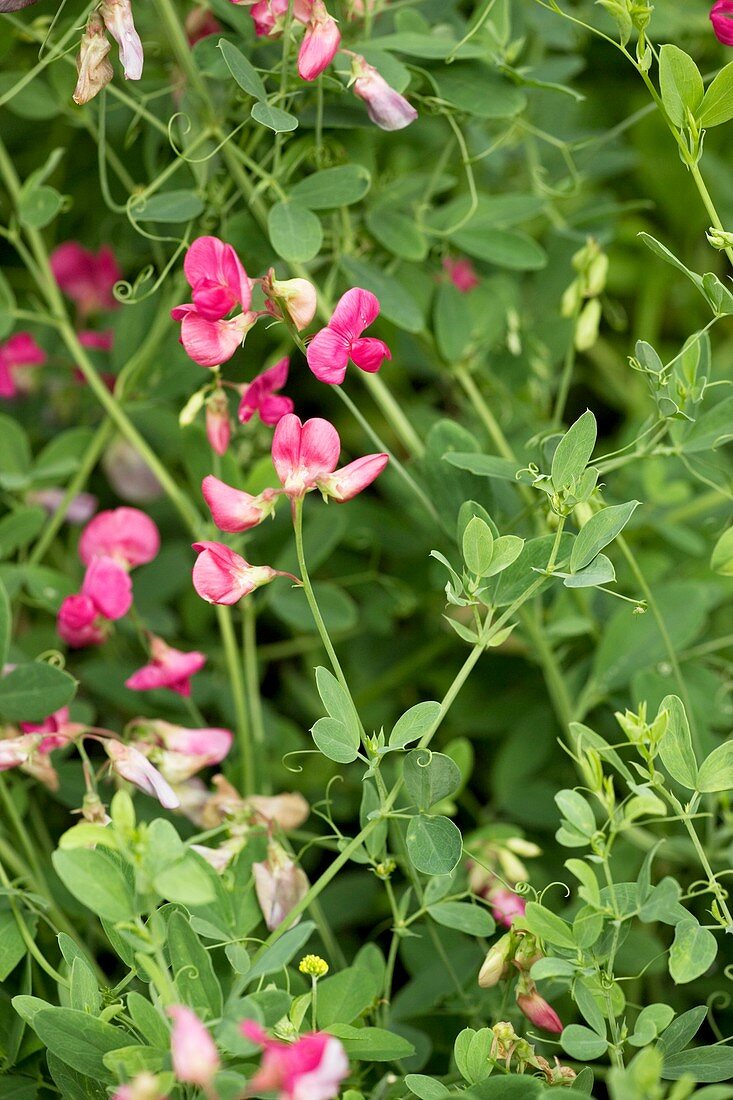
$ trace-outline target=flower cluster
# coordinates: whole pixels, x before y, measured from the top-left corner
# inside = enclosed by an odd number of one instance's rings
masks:
[[[559,1034],[563,1029],[563,1025],[555,1011],[539,993],[530,973],[532,966],[543,957],[536,940],[527,930],[513,925],[511,930],[500,938],[491,948],[487,954],[478,976],[478,983],[481,988],[491,988],[503,980],[509,980],[514,972],[519,973],[515,991],[515,997],[518,1008],[535,1026]]]

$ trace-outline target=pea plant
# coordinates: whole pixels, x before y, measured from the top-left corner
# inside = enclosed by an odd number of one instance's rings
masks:
[[[0,0],[0,402],[0,1096],[9,1100],[447,1100],[532,1100],[563,1089],[603,1100],[725,1100],[733,1095],[733,738],[732,326],[733,201],[727,144],[733,113],[733,0],[675,5],[641,0],[181,0]]]

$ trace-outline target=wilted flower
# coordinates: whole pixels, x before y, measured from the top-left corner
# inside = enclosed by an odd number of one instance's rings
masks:
[[[214,1042],[205,1026],[198,1017],[190,1008],[180,1005],[172,1005],[166,1010],[173,1021],[171,1036],[171,1054],[174,1073],[178,1081],[206,1088],[210,1085],[220,1065],[220,1059]]]
[[[277,576],[286,576],[299,583],[292,574],[274,569],[268,566],[254,566],[223,544],[211,541],[203,541],[192,544],[199,556],[193,568],[193,585],[199,596],[207,602],[214,604],[233,605],[259,587],[270,582]]]
[[[418,113],[404,97],[389,85],[376,68],[367,63],[360,55],[352,54],[352,68],[353,90],[358,97],[365,101],[370,120],[383,130],[392,131],[403,129],[417,119]]]
[[[526,908],[526,902],[522,897],[512,891],[500,887],[490,892],[489,897],[493,918],[499,923],[507,927],[511,927],[515,918],[524,916]]]
[[[104,311],[117,308],[119,304],[115,299],[112,292],[114,286],[121,277],[121,272],[111,248],[105,245],[95,254],[82,246],[79,242],[69,241],[57,247],[50,257],[51,268],[59,288],[75,302],[82,316],[98,311]]]
[[[304,1035],[291,1044],[269,1039],[260,1025],[251,1020],[245,1020],[241,1026],[244,1036],[265,1048],[261,1067],[250,1083],[250,1087],[256,1094],[276,1092],[279,1100],[331,1100],[338,1095],[341,1083],[349,1072],[348,1060],[343,1047],[338,1039],[324,1032],[315,1032]]]
[[[44,365],[46,361],[46,354],[29,333],[19,331],[4,343],[0,345],[0,398],[10,399],[27,388],[25,381],[17,372],[29,367]]]
[[[717,0],[710,12],[710,18],[714,32],[719,41],[724,45],[733,46],[733,0]]]
[[[106,36],[103,23],[98,12],[94,10],[89,15],[76,60],[78,78],[72,99],[79,105],[85,104],[95,97],[113,78],[113,69],[108,57],[111,45]]]
[[[266,489],[256,496],[234,488],[210,474],[202,481],[202,493],[211,513],[213,521],[220,530],[233,533],[251,529],[273,514],[280,490]]]
[[[309,886],[308,879],[303,871],[280,845],[274,841],[269,841],[266,861],[253,864],[253,871],[256,894],[267,928],[272,931],[283,921],[307,893]]]
[[[164,808],[175,809],[180,805],[178,797],[161,774],[150,762],[143,753],[134,747],[111,738],[104,738],[104,748],[112,763],[112,768],[115,773],[135,786],[139,789],[157,799]]]
[[[309,804],[301,794],[296,792],[292,792],[271,796],[250,795],[245,801],[247,806],[255,811],[257,815],[266,821],[270,826],[274,825],[286,832],[297,828],[306,821],[310,813]]]
[[[97,500],[93,495],[84,492],[76,495],[71,499],[66,510],[64,518],[68,523],[77,525],[86,523],[95,512],[97,505]],[[35,490],[28,494],[27,499],[29,503],[36,504],[44,508],[50,515],[54,515],[59,509],[65,497],[65,490],[58,488],[49,488],[47,489]]]
[[[293,411],[294,405],[292,399],[276,393],[286,384],[289,367],[289,359],[285,357],[257,376],[243,389],[238,412],[239,423],[248,423],[256,412],[263,423],[272,426],[276,425],[283,416]]]
[[[341,37],[337,22],[328,12],[322,0],[313,0],[311,14],[298,55],[298,71],[301,78],[307,81],[313,81],[326,69],[333,59],[339,48]]]
[[[281,318],[285,312],[299,332],[309,325],[315,315],[317,304],[317,293],[315,287],[309,281],[302,278],[295,278],[287,280],[276,280],[273,269],[262,279],[262,288],[266,298],[266,309],[273,316]]]
[[[144,56],[142,44],[133,22],[131,0],[102,0],[100,11],[107,29],[118,44],[119,56],[126,79],[139,80],[142,76]]]
[[[156,1077],[148,1072],[144,1072],[137,1075],[130,1083],[119,1086],[110,1100],[164,1100]]]
[[[314,375],[321,381],[331,384],[341,384],[344,379],[349,358],[361,369],[370,373],[378,372],[385,359],[391,359],[391,352],[384,342],[376,338],[362,336],[362,332],[376,320],[380,310],[379,301],[375,295],[365,289],[353,288],[345,293],[339,301],[328,324],[314,336],[307,349],[307,362]]]
[[[0,772],[18,767],[28,762],[32,755],[38,748],[42,740],[41,735],[30,735],[26,734],[19,736],[5,736],[0,738]]]
[[[159,637],[150,635],[150,662],[138,670],[126,680],[125,686],[132,690],[143,691],[166,688],[184,696],[190,695],[191,689],[190,678],[204,667],[207,659],[204,654],[196,651],[184,652],[169,646]]]
[[[279,420],[273,439],[272,456],[276,471],[286,494],[296,500],[316,487],[326,496],[340,503],[351,499],[379,476],[388,461],[388,454],[378,454],[365,456],[338,470],[336,468],[340,452],[340,439],[337,431],[329,422],[321,418],[313,418],[304,423],[292,413]]]

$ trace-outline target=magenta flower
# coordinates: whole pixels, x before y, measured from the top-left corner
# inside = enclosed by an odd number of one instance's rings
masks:
[[[301,78],[309,82],[315,80],[331,63],[340,46],[341,36],[336,20],[328,13],[323,0],[314,0],[309,21],[298,53],[298,71]]]
[[[338,1095],[341,1083],[349,1073],[349,1063],[343,1047],[338,1039],[324,1032],[315,1032],[304,1035],[292,1044],[270,1039],[258,1023],[246,1019],[241,1025],[242,1033],[253,1042],[264,1047],[264,1054],[259,1071],[250,1083],[250,1091],[257,1094],[275,1092],[280,1100],[331,1100]]]
[[[25,332],[18,332],[0,346],[0,398],[12,399],[21,391],[25,389],[24,380],[20,377],[16,377],[15,372],[30,367],[44,365],[47,359],[46,354],[29,333]]]
[[[174,1020],[171,1036],[171,1051],[173,1070],[178,1081],[195,1085],[205,1089],[210,1085],[220,1065],[220,1059],[214,1042],[205,1026],[198,1017],[190,1008],[180,1005],[172,1005],[167,1008],[168,1015]]]
[[[443,268],[455,288],[462,293],[466,293],[478,286],[480,281],[470,260],[466,258],[460,258],[444,257],[442,264]]]
[[[77,334],[80,344],[84,347],[90,350],[95,350],[109,353],[112,349],[114,336],[112,330],[97,331],[95,330],[82,330]]]
[[[193,569],[193,584],[198,595],[208,603],[224,605],[233,605],[259,587],[271,582],[276,576],[287,576],[299,583],[291,574],[282,572],[267,566],[254,566],[223,544],[211,540],[194,543],[193,548],[199,555]]]
[[[714,32],[719,41],[724,45],[733,46],[733,0],[717,0],[710,12],[710,18]]]
[[[144,56],[142,43],[134,25],[130,0],[103,0],[100,10],[106,28],[118,45],[119,57],[126,79],[139,80],[142,76]]]
[[[339,301],[327,326],[319,331],[308,345],[307,354],[308,365],[318,379],[329,384],[341,384],[344,379],[349,358],[361,369],[370,373],[378,372],[385,359],[391,359],[391,352],[383,341],[370,337],[362,337],[362,332],[376,320],[380,310],[379,300],[370,292],[357,287],[346,292]]]
[[[67,744],[86,728],[83,724],[71,722],[69,718],[69,711],[67,706],[58,710],[39,723],[19,722],[21,730],[27,735],[40,734],[44,735],[38,747],[41,753],[48,753]]]
[[[248,423],[257,412],[263,423],[272,426],[276,425],[283,416],[293,411],[294,403],[290,398],[276,394],[286,384],[289,368],[289,358],[285,357],[256,377],[243,390],[238,411],[239,423]]]
[[[309,419],[304,425],[295,414],[289,414],[280,420],[273,437],[272,456],[276,471],[286,494],[295,500],[315,488],[339,503],[350,499],[369,485],[382,471],[388,460],[388,454],[378,454],[366,456],[336,471],[340,450],[340,440],[337,430],[327,421],[320,418]]]
[[[98,609],[90,597],[79,593],[65,598],[60,607],[57,618],[57,631],[62,640],[73,648],[81,648],[93,645],[100,645],[105,641],[108,631],[106,618],[100,614]]]
[[[354,93],[366,103],[369,119],[384,131],[396,131],[404,128],[417,119],[418,113],[406,99],[388,84],[375,67],[368,64],[364,58],[359,55],[353,55],[352,68]]]
[[[196,651],[184,652],[169,646],[159,637],[152,635],[150,641],[151,660],[126,680],[125,686],[132,690],[141,691],[168,689],[184,696],[189,696],[191,692],[191,677],[203,668],[207,659],[204,654]]]
[[[250,14],[254,23],[255,35],[260,36],[275,37],[282,33],[289,4],[289,0],[260,0],[250,7]],[[309,21],[313,0],[295,0],[293,7],[293,16],[298,22],[305,23]],[[242,0],[232,0],[239,4]],[[243,0],[247,5],[250,0]]]
[[[112,738],[104,738],[104,748],[111,761],[113,771],[122,778],[131,783],[139,789],[157,799],[164,808],[174,809],[181,805],[178,797],[161,774],[150,762],[142,752],[130,745],[126,745]]]
[[[511,927],[515,918],[524,916],[526,908],[526,903],[524,899],[512,891],[504,888],[497,888],[489,896],[492,913],[497,922],[507,927]]]
[[[231,533],[245,531],[258,525],[273,514],[279,490],[265,489],[258,497],[236,489],[209,474],[202,482],[202,493],[211,513],[213,521],[220,530]]]
[[[122,274],[110,246],[103,246],[96,255],[75,241],[69,241],[56,248],[50,258],[52,272],[60,289],[75,302],[82,316],[95,312],[115,309],[119,305],[112,293],[114,285],[120,280]]]
[[[129,574],[116,560],[110,557],[99,556],[92,559],[87,567],[80,594],[92,600],[99,614],[111,621],[119,620],[128,612],[132,604],[132,584]]]
[[[124,507],[100,512],[89,523],[82,534],[79,545],[79,554],[83,563],[88,564],[96,557],[103,556],[110,557],[128,569],[150,562],[157,555],[160,545],[160,536],[156,524],[139,509]]]
[[[174,308],[171,312],[172,319],[181,321],[181,342],[190,358],[200,365],[208,367],[218,366],[232,357],[257,319],[257,313],[250,312],[251,296],[251,283],[234,249],[215,237],[200,237],[189,247],[184,263],[184,271],[192,290],[192,302]],[[242,311],[232,318],[226,319],[228,314],[238,306]]]

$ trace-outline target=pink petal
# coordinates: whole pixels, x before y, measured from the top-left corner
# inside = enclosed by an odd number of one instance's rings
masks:
[[[354,363],[363,370],[370,373],[377,373],[385,359],[389,360],[392,358],[390,349],[383,341],[370,337],[366,337],[353,341],[350,350],[350,356]]]
[[[294,406],[294,402],[288,397],[277,395],[268,395],[261,401],[259,412],[260,418],[263,423],[269,426],[273,426],[277,425],[282,417],[293,412]]]
[[[203,278],[193,288],[192,296],[197,313],[208,321],[217,321],[225,317],[234,307],[237,300],[233,292],[227,287],[214,280]]]
[[[111,557],[123,562],[130,568],[151,562],[157,554],[160,546],[160,536],[156,524],[143,512],[138,509],[123,506],[117,509],[101,511],[90,521],[82,534],[79,544],[79,554],[83,563],[88,565],[95,556]]]
[[[308,366],[317,379],[328,384],[341,384],[344,379],[347,367],[349,355],[349,338],[340,332],[331,327],[327,326],[316,334],[308,345],[306,355]]]
[[[0,398],[11,399],[16,396],[17,390],[12,373],[0,349]]]
[[[274,391],[281,389],[287,380],[289,365],[289,357],[285,357],[254,378],[250,384],[243,390],[238,412],[238,417],[241,423],[247,423],[257,411],[262,418],[262,405]],[[264,421],[269,424],[277,421]],[[279,400],[286,401],[290,400],[283,398]]]
[[[359,288],[352,288],[343,295],[337,304],[329,323],[328,327],[338,332],[351,342],[361,336],[362,331],[371,325],[379,315],[380,307],[379,300],[372,292]]]
[[[230,320],[208,321],[195,312],[188,312],[182,317],[181,334],[181,341],[189,357],[201,366],[210,367],[218,366],[230,359],[241,345],[251,324],[242,321],[247,315],[243,314]]]
[[[107,557],[95,557],[88,566],[82,587],[82,595],[89,597],[99,612],[108,620],[116,620],[126,615],[132,604],[132,583],[129,575],[114,559]]]
[[[387,464],[389,459],[388,454],[373,454],[361,458],[336,471],[331,475],[319,482],[318,486],[325,494],[338,503],[342,503],[350,500],[374,481],[381,473]]]
[[[4,344],[0,350],[3,358],[9,367],[19,367],[41,365],[45,364],[47,357],[45,352],[30,334],[25,332],[19,332],[14,335]]]
[[[219,529],[226,532],[240,532],[256,526],[263,521],[272,510],[266,501],[234,488],[209,474],[202,482],[202,493],[211,512],[212,518]]]
[[[312,18],[307,27],[298,55],[298,71],[301,78],[307,81],[313,81],[328,67],[338,50],[341,38],[337,23],[327,12],[324,3],[316,1]]]
[[[73,648],[79,648],[100,644],[106,639],[97,608],[91,598],[80,593],[64,598],[57,616],[57,630],[63,641]]]
[[[235,251],[231,246],[213,236],[205,236],[196,239],[187,251],[184,261],[184,272],[189,283],[193,289],[202,280],[218,283],[222,286],[228,288],[244,311],[248,311],[251,300],[251,284],[246,272]]]
[[[273,438],[272,455],[275,468],[286,492],[292,495],[300,495],[313,487],[318,479],[329,474],[335,469],[340,451],[340,441],[336,429],[328,422],[320,418],[310,419],[304,426],[295,414],[288,414],[279,421]]]
[[[180,804],[178,797],[163,777],[139,750],[130,745],[126,745],[109,737],[104,742],[105,749],[112,762],[113,771],[146,793],[158,799],[163,807],[171,809],[177,808]]]

